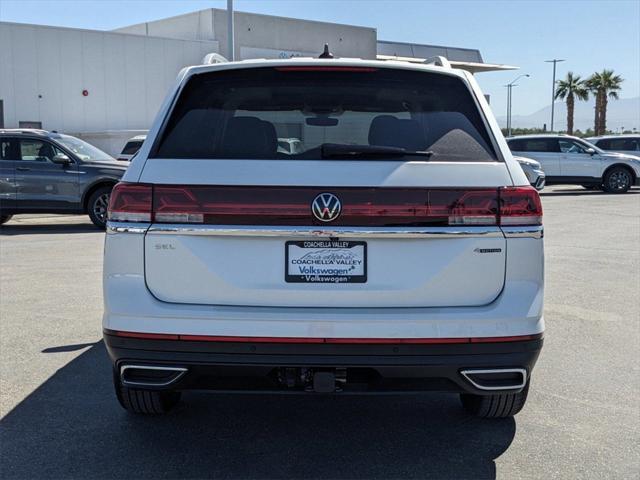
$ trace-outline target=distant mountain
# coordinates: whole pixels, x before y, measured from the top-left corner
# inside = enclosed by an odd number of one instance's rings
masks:
[[[640,130],[640,97],[609,101],[607,111],[607,129],[615,131],[623,127],[629,130],[635,128]],[[550,125],[551,105],[548,106],[529,115],[512,115],[512,128],[542,128],[545,123],[548,129]],[[589,102],[576,102],[574,118],[574,128],[584,131],[589,128],[593,128],[594,118],[594,100],[590,98]],[[566,104],[562,102],[556,102],[554,116],[554,130],[566,130]],[[496,117],[501,127],[506,127],[506,115]]]

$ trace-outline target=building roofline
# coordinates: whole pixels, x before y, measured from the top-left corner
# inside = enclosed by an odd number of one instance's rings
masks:
[[[274,18],[288,20],[295,20],[328,25],[338,25],[348,27],[366,29],[377,32],[377,27],[358,25],[317,20],[294,17],[290,17],[278,15],[274,15],[236,10],[234,8],[234,14],[243,14],[252,15],[270,18]],[[211,7],[173,16],[165,17],[153,20],[126,25],[108,31],[116,31],[119,29],[132,27],[134,26],[143,25],[147,23],[158,22],[178,18],[209,11],[226,13],[226,9],[223,9]]]
[[[138,38],[148,38],[162,40],[186,42],[194,42],[210,44],[219,43],[219,40],[196,39],[191,39],[145,35],[136,34],[114,30],[98,30],[81,28],[50,25],[15,22],[0,21],[0,25],[10,25],[26,27],[69,30],[78,32],[99,33],[103,34],[122,35]]]

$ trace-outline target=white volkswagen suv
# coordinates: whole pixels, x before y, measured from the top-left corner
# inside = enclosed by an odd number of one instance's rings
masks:
[[[104,265],[104,338],[113,365],[115,392],[124,409],[152,415],[170,410],[185,389],[312,394],[458,392],[467,411],[486,418],[516,415],[525,403],[533,368],[543,344],[543,269],[542,210],[539,197],[512,156],[477,83],[469,73],[444,66],[349,59],[294,59],[249,61],[184,68],[159,113],[147,140],[111,196]],[[294,152],[279,152],[277,138],[300,138],[301,146]]]

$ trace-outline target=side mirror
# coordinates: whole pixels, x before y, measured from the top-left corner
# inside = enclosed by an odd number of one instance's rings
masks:
[[[52,162],[56,164],[64,165],[68,165],[71,164],[71,160],[67,155],[63,154],[57,154],[52,158]]]
[[[593,148],[588,148],[584,151],[589,154],[593,156],[596,152],[597,151]]]

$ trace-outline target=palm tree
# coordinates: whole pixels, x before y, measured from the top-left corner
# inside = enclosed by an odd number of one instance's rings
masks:
[[[606,131],[606,117],[608,102],[609,99],[616,100],[619,98],[618,93],[621,89],[621,85],[624,80],[620,75],[615,75],[613,70],[604,69],[603,71],[594,73],[586,82],[588,89],[595,94],[596,98],[594,127],[595,135],[603,135]]]
[[[565,100],[567,108],[567,134],[573,135],[575,98],[576,99],[584,101],[588,99],[589,91],[584,80],[583,81],[579,75],[574,76],[573,72],[568,72],[564,80],[557,81],[555,99]]]

